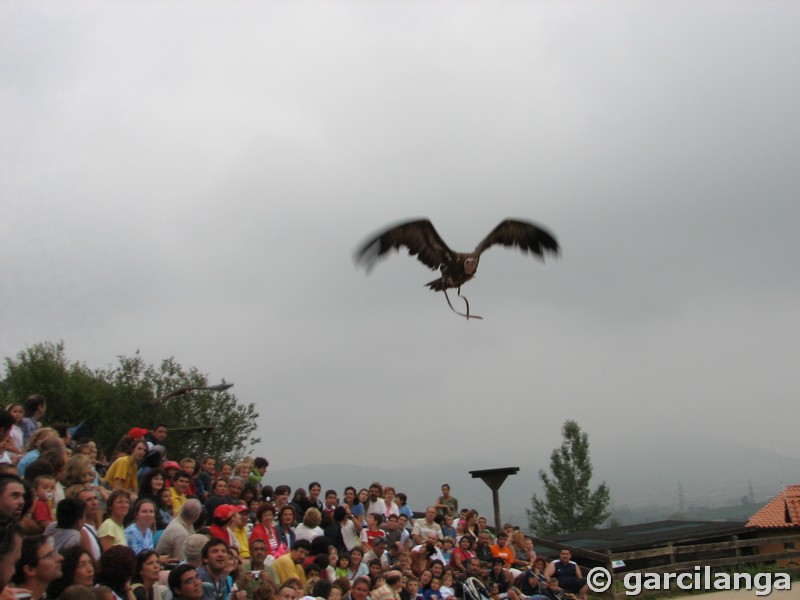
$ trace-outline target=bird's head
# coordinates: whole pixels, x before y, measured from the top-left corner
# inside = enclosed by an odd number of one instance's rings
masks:
[[[477,268],[479,259],[476,257],[467,257],[464,262],[464,270],[467,275],[473,275]]]

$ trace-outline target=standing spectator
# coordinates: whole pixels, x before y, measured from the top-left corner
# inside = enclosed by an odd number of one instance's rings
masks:
[[[450,495],[450,485],[446,483],[441,486],[442,495],[439,497],[435,506],[437,513],[443,515],[448,514],[454,517],[458,514],[458,500]]]
[[[36,430],[41,427],[40,419],[45,415],[47,406],[46,399],[42,394],[32,394],[26,398],[23,404],[24,408],[24,416],[21,423],[21,427],[23,435],[23,443],[26,444]]]

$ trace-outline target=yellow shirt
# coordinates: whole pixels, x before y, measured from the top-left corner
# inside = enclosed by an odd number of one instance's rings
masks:
[[[170,490],[172,506],[172,513],[174,517],[178,517],[180,513],[182,507],[187,500],[187,495],[179,495],[174,487],[171,487]]]
[[[306,584],[306,576],[302,565],[296,565],[292,558],[291,553],[286,553],[275,560],[271,565],[277,574],[281,584],[294,577],[298,578],[302,584]]]
[[[137,477],[138,467],[132,457],[129,455],[118,458],[108,469],[105,478],[115,490],[120,483],[116,480],[122,480],[121,487],[129,492],[138,493],[138,481]]]
[[[239,551],[241,559],[248,559],[251,557],[249,548],[249,544],[247,534],[244,528],[233,527],[233,534],[239,544]]]

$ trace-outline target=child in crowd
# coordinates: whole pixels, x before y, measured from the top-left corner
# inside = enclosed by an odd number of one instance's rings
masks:
[[[49,475],[39,475],[34,481],[34,492],[36,499],[33,511],[33,518],[43,531],[48,525],[54,521],[52,510],[56,481],[54,477]]]
[[[453,586],[454,582],[453,575],[451,569],[444,572],[442,579],[442,584],[439,590],[440,594],[442,600],[446,600],[451,597],[455,596],[454,588]]]
[[[368,546],[372,549],[374,539],[378,537],[385,537],[385,532],[379,528],[381,520],[381,515],[378,513],[370,513],[367,517],[367,529],[362,529],[361,538],[362,543]]]
[[[347,554],[343,554],[339,556],[335,566],[335,574],[337,579],[341,577],[349,578],[348,567],[349,569],[350,559]]]

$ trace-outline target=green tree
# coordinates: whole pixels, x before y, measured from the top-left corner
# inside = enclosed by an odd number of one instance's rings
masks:
[[[541,500],[534,494],[532,498],[533,510],[527,510],[530,526],[532,530],[541,535],[564,533],[594,528],[606,520],[609,515],[607,509],[610,499],[609,489],[605,482],[601,483],[595,491],[591,493],[589,485],[593,471],[589,456],[589,447],[588,434],[582,431],[575,421],[567,420],[562,427],[563,441],[560,448],[554,449],[551,455],[550,466],[552,477],[543,470],[539,470],[539,476],[545,488],[545,501]]]
[[[137,352],[133,357],[118,356],[116,365],[105,369],[91,369],[83,363],[71,362],[66,358],[64,344],[46,342],[32,346],[5,360],[5,375],[0,385],[0,395],[4,404],[20,401],[32,393],[42,393],[49,401],[44,423],[64,422],[75,425],[85,420],[91,426],[94,439],[108,453],[112,451],[121,437],[133,426],[151,427],[163,422],[171,431],[167,441],[170,457],[212,455],[222,460],[237,461],[246,455],[249,449],[261,440],[251,435],[255,432],[258,415],[253,404],[243,404],[230,392],[197,391],[167,399],[154,405],[153,400],[181,387],[200,387],[208,385],[208,378],[195,367],[186,369],[171,358],[162,361],[158,367],[147,363]]]

